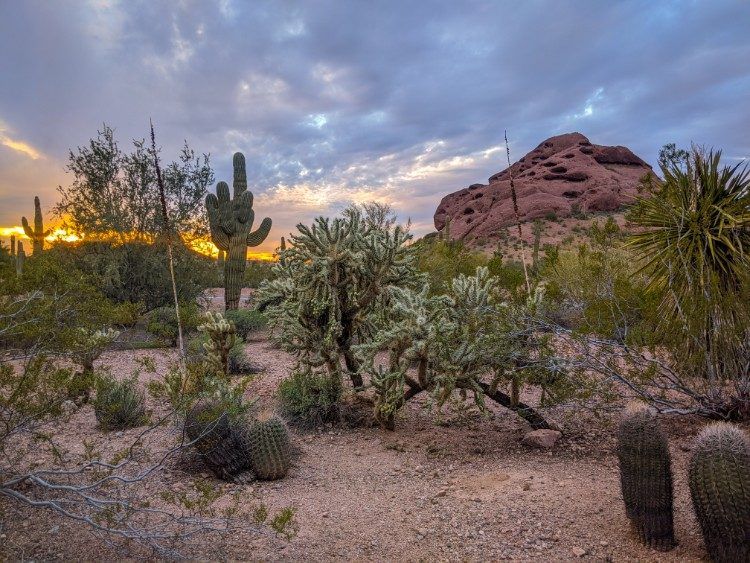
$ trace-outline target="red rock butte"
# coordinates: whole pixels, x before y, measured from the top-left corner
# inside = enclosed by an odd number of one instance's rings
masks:
[[[518,200],[519,214],[522,222],[551,216],[567,217],[577,210],[584,212],[613,212],[632,202],[637,194],[639,181],[645,174],[652,172],[652,167],[626,147],[593,145],[582,133],[575,132],[548,138],[510,167],[490,177],[487,184],[475,184],[446,196],[441,201],[433,217],[436,230],[441,231],[450,217],[450,238],[470,240],[498,237],[500,229],[515,223],[510,185],[510,172],[513,177]]]

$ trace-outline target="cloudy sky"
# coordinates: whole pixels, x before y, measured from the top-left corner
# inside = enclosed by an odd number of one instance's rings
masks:
[[[580,130],[596,144],[624,144],[653,164],[661,144],[696,142],[723,148],[726,158],[750,157],[750,4],[744,0],[664,1],[542,1],[514,2],[399,1],[273,2],[231,0],[174,2],[97,0],[64,2],[0,0],[0,227],[20,224],[20,215],[33,213],[32,196],[40,194],[46,212],[56,202],[56,186],[70,182],[64,170],[68,149],[86,143],[104,121],[114,127],[121,142],[146,135],[149,117],[154,118],[165,158],[175,158],[184,138],[199,152],[210,152],[217,179],[231,179],[231,154],[239,149],[247,155],[250,186],[256,197],[256,214],[274,218],[270,248],[299,221],[334,212],[350,201],[378,200],[391,203],[404,218],[410,215],[419,234],[432,230],[432,214],[442,196],[503,169],[502,130],[508,129],[515,159],[551,135]]]

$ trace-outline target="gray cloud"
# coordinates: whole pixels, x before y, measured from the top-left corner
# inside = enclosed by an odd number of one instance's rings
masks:
[[[750,104],[746,103],[750,89],[750,11],[743,2],[512,2],[211,2],[119,2],[104,0],[60,4],[39,1],[0,4],[0,76],[0,225],[15,224],[35,192],[52,205],[55,184],[66,181],[63,170],[67,149],[87,142],[104,120],[115,127],[121,140],[145,135],[149,116],[154,118],[165,155],[176,154],[184,138],[197,150],[211,152],[219,180],[230,176],[232,151],[245,151],[259,214],[275,217],[274,241],[298,221],[335,210],[349,201],[373,197],[392,202],[404,217],[410,214],[421,233],[430,229],[432,213],[442,195],[486,178],[503,167],[504,153],[496,150],[507,127],[516,159],[547,136],[577,129],[599,144],[625,144],[651,163],[665,141],[686,145],[693,141],[723,147],[728,157],[750,156]],[[42,156],[34,160],[17,143],[24,143]]]

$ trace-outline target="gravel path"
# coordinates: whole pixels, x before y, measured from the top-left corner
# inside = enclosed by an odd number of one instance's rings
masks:
[[[405,409],[394,433],[374,428],[322,428],[293,436],[301,455],[284,481],[243,485],[223,484],[217,506],[229,505],[235,494],[248,512],[263,503],[271,514],[288,505],[296,509],[297,535],[289,540],[274,535],[245,532],[225,537],[196,538],[180,548],[184,556],[201,559],[320,560],[427,560],[472,561],[499,559],[689,561],[706,557],[691,510],[685,475],[689,445],[703,423],[691,420],[667,421],[675,468],[677,548],[669,553],[652,552],[639,544],[629,530],[620,496],[612,422],[578,414],[567,418],[563,412],[552,413],[562,424],[566,436],[550,451],[533,450],[519,444],[526,428],[518,418],[499,409],[486,418],[472,408],[447,411],[438,423],[422,402],[412,401]],[[20,509],[0,498],[0,559],[93,559],[151,555],[134,547],[127,553],[121,543],[110,544],[86,529],[44,510]],[[129,443],[139,430],[106,434],[97,429],[91,406],[84,406],[56,431],[68,451],[64,458],[73,465],[84,456],[83,438],[99,452],[114,453]],[[266,368],[248,391],[271,407],[278,382],[289,373],[292,359],[262,339],[247,344],[248,355]],[[208,474],[179,457],[148,481],[139,494],[154,500],[164,491],[180,492]],[[109,352],[99,360],[119,376],[131,375],[140,357],[152,356],[160,375],[175,358],[171,350]],[[158,429],[152,443],[167,442],[175,429]],[[49,456],[37,454],[27,459],[43,465],[52,462]],[[149,398],[150,406],[157,414],[161,407]],[[142,374],[143,383],[157,375]]]

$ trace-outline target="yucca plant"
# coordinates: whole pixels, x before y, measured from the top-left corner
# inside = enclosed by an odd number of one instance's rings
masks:
[[[723,417],[742,417],[750,415],[750,393],[747,378],[747,366],[750,361],[750,308],[748,304],[750,261],[750,171],[743,165],[721,166],[721,151],[707,151],[694,147],[689,156],[681,159],[662,159],[663,182],[650,181],[651,193],[637,201],[629,215],[629,220],[643,230],[631,236],[629,243],[643,258],[642,271],[648,275],[650,289],[658,292],[669,315],[664,315],[664,321],[672,329],[664,333],[675,335],[675,357],[680,359],[682,373],[703,378],[707,381],[712,395],[719,397],[723,382],[742,378],[735,397],[716,400],[716,414]]]

